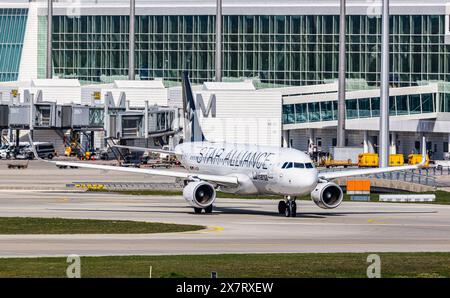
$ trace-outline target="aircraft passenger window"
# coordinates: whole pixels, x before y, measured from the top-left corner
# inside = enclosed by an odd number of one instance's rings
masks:
[[[306,163],[306,168],[310,169],[314,168],[312,164],[310,163]]]
[[[286,167],[286,169],[293,168],[293,163],[291,162],[290,161]]]
[[[301,163],[294,163],[294,168],[305,168],[305,164]]]
[[[282,169],[285,169],[288,164],[288,162],[285,162],[282,167]]]

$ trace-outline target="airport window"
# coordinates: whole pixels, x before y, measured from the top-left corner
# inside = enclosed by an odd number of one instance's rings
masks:
[[[357,100],[355,99],[351,99],[353,100],[346,100],[346,114],[348,119],[354,119],[358,117]]]
[[[332,103],[333,111],[333,120],[337,120],[338,116],[338,103],[337,101],[333,101]]]
[[[450,112],[450,93],[441,93],[441,112]]]
[[[359,115],[360,118],[366,118],[371,116],[370,109],[370,99],[368,98],[364,98],[362,99],[358,99]]]
[[[421,94],[422,104],[422,113],[427,113],[434,112],[433,98],[433,94]]]
[[[294,105],[290,104],[292,105],[283,105],[283,123],[286,124],[290,124],[294,123],[295,117]]]
[[[333,119],[332,103],[331,101],[327,101],[325,102],[321,102],[320,104],[321,116],[321,120],[324,121],[328,121]]]
[[[224,15],[224,54],[223,77],[259,77],[264,84],[306,85],[319,84],[326,80],[337,78],[338,58],[337,52],[338,16],[304,15],[288,16],[266,15],[252,16]],[[136,75],[142,79],[160,77],[171,80],[180,80],[181,70],[190,70],[193,83],[214,79],[214,57],[215,19],[214,15],[190,16],[136,16]],[[128,16],[103,16],[72,17],[68,16],[54,16],[54,73],[61,77],[76,77],[83,81],[111,82],[113,76],[127,76]],[[450,69],[447,57],[449,52],[443,40],[449,29],[445,27],[446,15],[423,16],[393,15],[391,25],[393,45],[392,73],[399,74],[394,80],[403,86],[411,86],[422,80],[448,80]],[[349,47],[351,51],[348,56],[349,77],[366,80],[370,86],[379,86],[379,77],[381,19],[352,14],[348,19]],[[22,34],[26,21],[26,10],[23,19],[8,28],[23,28],[17,31],[18,37]],[[2,72],[0,67],[0,80],[15,78],[15,72]],[[20,41],[14,51],[20,54],[21,46]],[[44,70],[40,67],[38,75],[43,76]],[[6,61],[17,61],[7,56]],[[12,15],[11,10],[3,10]],[[39,43],[46,43],[43,38]],[[401,48],[402,55],[397,55]],[[9,52],[7,48],[0,50]]]
[[[305,103],[303,104],[295,104],[295,122],[298,123],[304,123],[308,121],[307,104]]]
[[[380,116],[380,98],[371,98],[371,111],[372,117],[376,117]]]
[[[396,101],[397,115],[404,115],[408,114],[408,99],[406,95],[402,95],[400,96],[396,96],[395,99]]]
[[[320,109],[319,104],[318,102],[314,102],[312,103],[308,103],[308,110],[309,122],[315,122],[320,121]]]
[[[396,115],[396,105],[395,98],[394,96],[390,96],[389,99],[389,115],[394,116]]]
[[[417,114],[421,113],[420,94],[410,94],[409,97],[409,106],[410,114]]]

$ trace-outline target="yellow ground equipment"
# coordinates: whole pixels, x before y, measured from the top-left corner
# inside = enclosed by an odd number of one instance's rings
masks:
[[[359,154],[358,159],[358,167],[378,167],[379,161],[379,159],[378,154],[374,153],[362,153],[364,154]]]
[[[403,166],[404,164],[404,156],[401,154],[392,154],[390,155],[389,156],[389,166],[392,167],[399,166]]]
[[[379,163],[379,158],[378,154],[374,153],[363,153],[358,156],[358,166],[361,167],[378,167]],[[404,165],[404,156],[401,154],[392,154],[390,155],[389,156],[389,166],[391,167]]]
[[[341,166],[345,168],[349,167],[354,166],[351,159],[345,160],[340,160],[326,159],[322,161],[321,160],[321,165],[325,166],[326,168],[337,167],[341,167]]]
[[[420,154],[411,154],[409,155],[408,156],[408,164],[411,165],[420,164],[420,163],[422,160],[422,155]],[[424,167],[429,167],[429,162],[430,160],[428,155],[427,153],[426,160]]]

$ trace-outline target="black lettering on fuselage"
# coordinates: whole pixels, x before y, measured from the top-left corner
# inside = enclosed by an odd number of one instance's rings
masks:
[[[228,151],[224,148],[206,147],[202,147],[199,151],[198,155],[192,155],[189,159],[197,162],[197,164],[229,166],[230,167],[235,167],[263,169],[268,169],[270,164],[270,160],[274,153],[264,152],[255,152],[244,150],[240,151],[236,149],[232,149]]]

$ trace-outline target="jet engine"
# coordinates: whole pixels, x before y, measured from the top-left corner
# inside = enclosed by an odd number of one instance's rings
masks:
[[[206,208],[213,204],[216,198],[216,192],[214,186],[209,183],[202,181],[196,182],[191,182],[186,185],[183,191],[183,197],[192,207],[197,208]]]
[[[328,182],[326,183],[319,183],[311,194],[311,197],[315,204],[321,208],[326,209],[333,209],[339,206],[343,199],[343,192],[341,187],[334,183]]]

